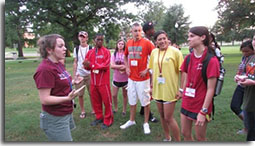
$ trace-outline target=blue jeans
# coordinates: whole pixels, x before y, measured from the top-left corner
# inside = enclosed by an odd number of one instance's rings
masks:
[[[248,132],[246,140],[249,141],[255,141],[255,112],[247,112],[246,110],[247,118],[246,116],[247,120],[248,128]]]

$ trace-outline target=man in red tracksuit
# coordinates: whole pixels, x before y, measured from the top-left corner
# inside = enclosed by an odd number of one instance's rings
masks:
[[[93,108],[95,111],[96,118],[91,124],[91,126],[95,126],[100,123],[104,123],[101,126],[102,129],[106,129],[112,125],[113,121],[112,103],[112,99],[110,87],[110,60],[111,56],[110,51],[106,49],[103,45],[104,37],[102,34],[97,34],[94,40],[96,45],[95,44],[95,48],[91,49],[87,54],[83,63],[85,69],[90,70],[91,72],[91,80],[90,93],[92,101]],[[105,107],[105,115],[103,115],[103,103]]]

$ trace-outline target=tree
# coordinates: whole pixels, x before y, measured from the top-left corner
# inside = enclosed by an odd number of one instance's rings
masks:
[[[163,22],[166,11],[167,8],[165,7],[163,2],[161,1],[150,1],[149,3],[145,4],[145,9],[143,9],[138,13],[140,14],[138,14],[143,23],[145,23],[151,21],[155,24],[154,25],[155,30],[161,30],[162,28]]]
[[[189,29],[190,22],[188,22],[189,18],[189,16],[184,16],[184,10],[182,5],[173,5],[168,9],[164,18],[163,25],[163,30],[165,30],[170,38],[171,42],[173,43],[180,44],[186,42],[186,39],[187,33]]]
[[[238,30],[245,29],[243,28],[255,27],[255,1],[253,0],[235,0],[237,1],[231,0],[220,0],[218,3],[217,10],[219,17],[225,32],[233,30],[233,29]]]
[[[23,48],[25,39],[24,38],[24,34],[27,30],[26,26],[28,25],[26,17],[22,14],[25,12],[25,9],[22,9],[22,6],[26,4],[25,3],[23,0],[6,0],[5,13],[5,41],[7,46],[12,47],[13,47],[14,44],[17,44],[18,56],[19,57],[21,58],[24,57],[23,52]]]
[[[28,10],[28,15],[30,20],[33,24],[33,30],[36,31],[45,29],[46,25],[50,23],[51,26],[61,27],[63,29],[59,33],[65,37],[66,41],[74,44],[78,44],[77,34],[80,30],[84,30],[88,32],[91,39],[95,33],[95,30],[100,30],[101,27],[110,26],[115,23],[115,26],[121,25],[121,20],[131,21],[134,16],[125,12],[124,10],[119,9],[119,7],[130,2],[138,4],[143,4],[149,1],[137,0],[86,0],[88,1],[80,0],[75,1],[71,0],[28,0],[26,6]],[[68,46],[68,48],[72,48],[72,46]],[[114,28],[113,26],[109,28]]]

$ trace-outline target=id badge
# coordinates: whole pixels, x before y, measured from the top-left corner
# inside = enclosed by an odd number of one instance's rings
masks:
[[[185,93],[185,95],[189,97],[193,97],[194,99],[195,95],[195,89],[193,88],[186,88]]]
[[[137,60],[131,60],[131,66],[138,66],[138,64]]]
[[[157,80],[158,80],[158,84],[165,84],[165,78],[161,77],[158,77]]]
[[[93,73],[98,74],[99,72],[99,70],[93,70]]]

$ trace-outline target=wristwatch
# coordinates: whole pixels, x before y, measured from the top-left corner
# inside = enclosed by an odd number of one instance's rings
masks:
[[[208,113],[208,109],[207,108],[203,108],[200,110],[204,113]]]

